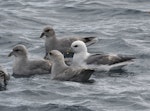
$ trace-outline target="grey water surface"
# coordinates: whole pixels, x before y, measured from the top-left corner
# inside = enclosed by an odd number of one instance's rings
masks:
[[[8,58],[7,56],[13,47],[18,44],[24,44],[28,48],[31,59],[36,58],[43,58],[44,54],[44,40],[39,38],[42,31],[45,26],[50,26],[54,28],[58,37],[89,36],[95,36],[99,38],[99,42],[93,45],[88,48],[89,52],[94,53],[110,53],[132,55],[137,57],[134,63],[126,67],[121,71],[111,72],[95,73],[92,77],[96,82],[92,84],[87,84],[72,82],[63,82],[50,80],[50,75],[36,76],[29,78],[17,78],[11,77],[11,79],[8,83],[7,90],[0,92],[0,111],[150,111],[150,0],[0,0],[0,64],[7,68],[8,72],[12,75],[12,66],[13,58]]]

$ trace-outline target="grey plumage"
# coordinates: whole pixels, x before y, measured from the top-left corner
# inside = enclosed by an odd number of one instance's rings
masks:
[[[52,50],[49,55],[51,57],[48,57],[52,60],[52,64],[51,77],[52,79],[64,81],[71,81],[80,82],[84,82],[88,81],[94,71],[95,70],[90,69],[76,68],[77,67],[68,66],[65,64],[63,55],[62,54],[62,53],[57,50]]]
[[[8,55],[10,56],[14,55],[15,56],[15,60],[13,64],[13,76],[18,77],[26,77],[37,74],[49,74],[51,69],[51,63],[48,61],[43,59],[37,60],[29,60],[28,57],[28,53],[26,47],[23,45],[18,45],[14,47],[12,52]]]
[[[45,59],[46,57],[49,52],[49,51],[54,50],[58,50],[66,57],[72,57],[73,55],[73,53],[70,49],[70,47],[72,43],[73,42],[77,40],[80,40],[84,42],[88,45],[90,45],[96,42],[97,40],[97,38],[95,37],[82,37],[84,38],[77,37],[61,38],[61,39],[56,37],[54,29],[50,27],[46,27],[46,29],[45,27],[40,37],[41,38],[45,36],[46,36],[45,41],[45,52],[46,50]]]
[[[74,68],[72,67],[68,67],[64,69],[62,70],[64,71],[57,73],[58,74],[51,79],[55,79],[54,80],[69,81],[82,82],[87,82],[91,76],[94,71],[95,70],[89,69],[80,69],[74,70]],[[52,73],[53,75],[53,72]]]
[[[89,69],[82,69],[81,72],[77,72],[80,74],[76,75],[73,75],[75,76],[70,79],[71,81],[82,82],[87,82],[91,76],[94,71],[95,70]]]
[[[132,57],[120,55],[115,56],[111,55],[97,54],[92,54],[94,55],[90,55],[86,60],[87,65],[88,64],[103,65],[107,65],[105,64],[111,65],[119,63],[129,61],[131,61],[136,58]]]

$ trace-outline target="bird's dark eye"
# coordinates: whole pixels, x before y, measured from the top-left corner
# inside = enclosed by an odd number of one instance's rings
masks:
[[[73,46],[76,47],[78,47],[78,45]]]
[[[49,54],[50,55],[52,55],[51,51]]]
[[[46,31],[45,29],[45,32],[49,32],[50,30],[51,29],[47,29]]]
[[[17,52],[21,50],[18,49],[13,50]]]

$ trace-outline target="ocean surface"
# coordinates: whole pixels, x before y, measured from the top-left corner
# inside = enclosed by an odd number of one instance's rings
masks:
[[[50,80],[50,75],[36,76],[29,78],[17,78],[11,77],[11,79],[8,83],[7,90],[0,92],[0,111],[150,111],[150,0],[0,0],[0,64],[6,68],[11,75],[12,73],[12,67],[13,57],[9,58],[7,56],[14,46],[18,44],[23,44],[28,48],[31,59],[38,59],[44,57],[44,40],[39,38],[44,27],[49,26],[53,27],[55,29],[57,36],[61,37],[88,36],[95,36],[100,40],[95,44],[89,47],[88,48],[89,52],[94,53],[107,53],[131,55],[136,57],[134,63],[126,67],[122,71],[95,73],[92,77],[96,82],[92,84],[86,84],[74,82],[65,82]]]

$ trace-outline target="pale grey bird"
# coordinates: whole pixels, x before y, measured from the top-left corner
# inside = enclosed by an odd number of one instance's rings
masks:
[[[58,50],[66,57],[71,57],[73,56],[73,52],[70,49],[71,44],[73,41],[80,40],[84,42],[88,45],[90,45],[94,43],[98,40],[96,37],[82,37],[84,38],[78,37],[74,37],[70,38],[72,37],[64,38],[57,38],[55,33],[54,29],[50,27],[46,27],[41,34],[40,38],[41,38],[45,36],[45,49],[46,53],[44,58],[46,59],[49,52],[49,51],[54,50]]]
[[[0,67],[0,91],[6,90],[7,86],[6,88],[9,78],[10,80],[10,76],[6,70],[7,69],[4,69],[1,65]]]
[[[28,52],[25,46],[23,45],[16,45],[13,49],[13,51],[8,55],[9,57],[13,55],[14,55],[15,59],[13,65],[13,76],[20,77],[26,77],[37,74],[49,74],[51,69],[51,63],[48,61],[43,59],[37,60],[29,60],[28,56]]]
[[[71,47],[74,52],[74,54],[72,62],[72,66],[75,66],[88,68],[92,68],[98,71],[106,71],[120,69],[129,64],[130,63],[132,63],[135,58],[130,56],[117,55],[111,54],[94,54],[88,53],[87,48],[85,43],[79,40],[78,40],[74,42],[73,42],[71,46]]]
[[[94,71],[95,70],[90,69],[78,68],[70,66],[67,66],[64,61],[64,57],[62,53],[60,51],[56,50],[53,50],[49,52],[49,57],[52,62],[51,75],[51,79],[64,81],[68,81],[83,82],[87,82],[91,76]]]

